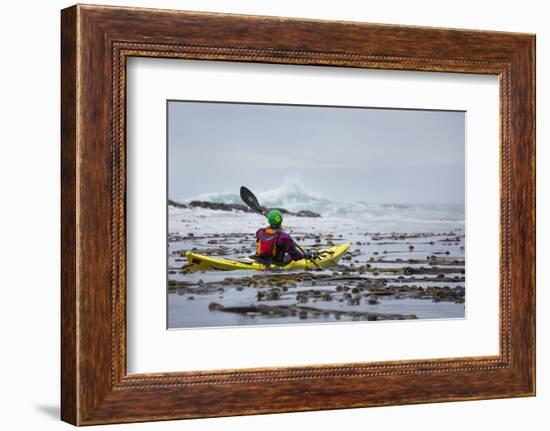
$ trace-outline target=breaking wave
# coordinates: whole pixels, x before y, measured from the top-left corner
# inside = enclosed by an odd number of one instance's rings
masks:
[[[320,193],[307,189],[298,179],[288,178],[278,187],[270,190],[258,191],[253,190],[262,205],[268,208],[283,208],[295,212],[303,210],[313,211],[325,216],[343,217],[348,216],[358,217],[375,220],[403,220],[430,222],[464,222],[465,214],[463,205],[443,204],[386,204],[370,203],[363,201],[354,202],[333,200],[323,197]],[[243,204],[239,193],[227,192],[202,194],[186,201],[197,200],[230,204]]]

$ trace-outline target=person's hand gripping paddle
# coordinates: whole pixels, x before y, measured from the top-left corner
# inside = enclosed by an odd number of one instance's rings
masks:
[[[247,187],[241,185],[240,192],[240,196],[244,203],[253,211],[267,218],[267,213],[265,209],[261,206],[256,197]],[[318,268],[321,269],[321,267],[315,262],[313,257],[305,257],[311,255],[308,253],[293,240],[294,245],[303,253],[305,261],[309,261]]]

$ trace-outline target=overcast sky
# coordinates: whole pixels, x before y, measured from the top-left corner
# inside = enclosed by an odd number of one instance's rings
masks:
[[[376,203],[447,203],[464,204],[465,182],[465,112],[447,111],[392,110],[386,109],[211,103],[170,101],[168,105],[169,197],[178,200],[185,200],[204,193],[221,192],[238,193],[240,185],[247,185],[253,190],[263,191],[277,188],[287,178],[298,178],[305,187],[330,199],[341,200],[359,200]]]

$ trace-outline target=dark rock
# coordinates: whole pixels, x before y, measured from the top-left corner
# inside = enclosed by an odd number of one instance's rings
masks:
[[[187,208],[187,205],[169,199],[168,201],[168,205],[169,205],[176,208]]]
[[[253,212],[250,208],[243,204],[233,204],[194,200],[196,201],[191,201],[188,205],[180,204],[169,200],[169,205],[175,206],[179,208],[203,208],[215,210],[226,211],[232,211]],[[282,208],[277,208],[284,214],[299,217],[321,217],[321,215],[312,211],[306,210],[302,210],[297,212],[293,212]]]
[[[310,217],[314,218],[321,217],[321,215],[312,211],[306,210],[301,210],[296,213],[292,213],[288,211],[287,212],[288,214],[293,215],[299,217]]]

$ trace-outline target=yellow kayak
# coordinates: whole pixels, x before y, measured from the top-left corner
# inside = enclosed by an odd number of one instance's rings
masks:
[[[261,270],[277,268],[283,270],[314,269],[317,267],[315,263],[320,267],[324,267],[336,264],[347,250],[350,246],[350,242],[331,247],[317,250],[319,256],[314,263],[309,260],[302,259],[298,261],[292,261],[286,265],[282,266],[273,264],[267,265],[261,263],[251,258],[245,258],[241,260],[235,260],[202,255],[192,252],[187,252],[186,255],[189,265],[188,269],[201,271],[208,270]]]

